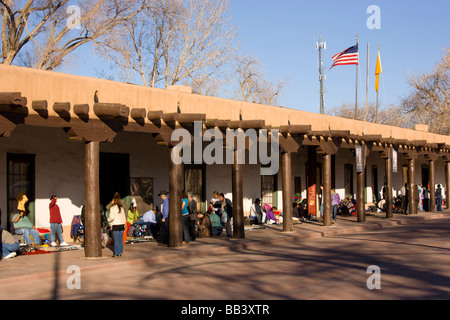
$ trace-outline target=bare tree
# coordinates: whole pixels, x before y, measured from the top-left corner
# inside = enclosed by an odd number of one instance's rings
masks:
[[[109,36],[102,42],[97,42],[97,49],[102,55],[107,57],[120,68],[133,70],[140,78],[143,85],[153,87],[166,87],[170,85],[181,84],[189,85],[201,91],[204,84],[210,83],[225,65],[237,48],[237,33],[230,21],[228,0],[154,0],[151,6],[136,16],[123,24],[121,30]]]
[[[432,72],[416,76],[409,76],[408,81],[413,89],[402,102],[400,106],[391,106],[381,109],[378,114],[378,123],[408,128],[414,128],[416,124],[428,124],[430,132],[441,134],[450,134],[450,119],[449,100],[450,88],[449,84],[450,62],[450,50],[446,49],[442,59],[436,66]],[[348,118],[353,118],[354,114],[354,105],[350,104],[344,104],[329,111],[332,115]],[[375,116],[376,108],[373,104],[369,103],[367,122],[375,122]],[[360,112],[357,116],[357,120],[364,120],[365,112]]]
[[[150,0],[99,0],[95,2],[84,0],[73,1],[65,0],[0,0],[0,12],[2,20],[1,39],[1,64],[13,64],[18,55],[22,54],[22,62],[25,66],[49,70],[53,70],[62,64],[63,60],[71,53],[82,45],[106,35],[119,24],[132,18],[147,6]]]
[[[449,107],[450,85],[449,81],[450,71],[450,49],[445,49],[441,60],[430,73],[412,76],[408,76],[408,81],[414,90],[402,101],[402,107],[407,114],[411,117],[411,121],[415,123],[421,123],[428,124],[431,132],[442,134],[450,134],[450,111]]]
[[[394,126],[408,128],[415,127],[411,123],[410,118],[407,113],[404,112],[400,106],[389,106],[378,110],[378,119],[377,123]],[[352,119],[354,119],[354,115],[355,109],[354,104],[350,103],[344,103],[343,105],[336,107],[332,109],[327,112],[331,115]],[[376,122],[377,114],[376,105],[372,103],[369,103],[367,118],[365,120],[365,110],[358,113],[356,119],[361,121]]]
[[[247,55],[248,56],[236,57],[235,64],[234,73],[237,80],[237,87],[235,90],[234,98],[242,101],[273,105],[278,102],[278,98],[286,82],[282,81],[276,84],[266,80],[263,72],[257,59],[251,56]]]

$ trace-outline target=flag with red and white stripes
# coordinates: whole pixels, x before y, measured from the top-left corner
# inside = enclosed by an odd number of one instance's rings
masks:
[[[349,48],[339,53],[332,57],[332,58],[334,62],[330,69],[338,65],[357,65],[359,64],[359,60],[358,45]]]

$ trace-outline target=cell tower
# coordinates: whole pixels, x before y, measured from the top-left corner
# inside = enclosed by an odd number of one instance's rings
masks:
[[[323,51],[326,50],[326,43],[324,42],[322,38],[318,40],[320,41],[315,43],[315,49],[319,51],[319,80],[320,84],[319,88],[320,98],[320,112],[321,114],[325,114],[325,110],[324,91],[324,83],[326,79],[326,76],[324,72],[323,63]]]

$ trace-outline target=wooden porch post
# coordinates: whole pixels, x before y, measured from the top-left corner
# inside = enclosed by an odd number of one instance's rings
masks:
[[[393,198],[392,189],[393,185],[392,164],[392,147],[388,147],[387,154],[385,160],[385,165],[386,187],[386,200],[385,198],[386,204],[386,218],[390,219],[393,218]]]
[[[365,177],[366,155],[366,148],[367,148],[365,144],[362,145],[362,151],[361,149],[362,155],[361,159],[362,163],[362,170],[358,170],[361,172],[357,172],[357,221],[360,222],[365,222],[366,220],[365,209]]]
[[[415,159],[410,158],[408,161],[408,165],[409,169],[408,168],[409,182],[409,191],[408,196],[409,194],[409,206],[408,210],[409,214],[416,214],[417,212],[417,205],[415,197],[416,190],[415,189]]]
[[[99,148],[99,141],[88,141],[85,145],[85,257],[90,258],[98,258],[102,257],[101,232],[100,201],[99,168],[99,161],[100,157]]]
[[[435,194],[436,190],[435,185],[435,162],[434,160],[430,160],[429,162],[429,166],[430,172],[429,170],[430,178],[429,176],[430,190],[430,204],[429,211],[432,212],[436,212],[436,207]]]
[[[332,226],[332,217],[331,194],[331,154],[323,154],[323,169],[324,173],[322,201],[323,201],[323,216],[324,226]]]
[[[232,186],[233,208],[233,239],[241,239],[245,238],[244,220],[243,199],[243,165],[238,163],[238,155],[239,151],[235,150],[233,152],[234,159],[232,167]]]
[[[293,209],[292,205],[293,201],[292,185],[291,162],[291,152],[283,152],[281,156],[282,160],[281,166],[282,172],[282,183],[283,205],[283,232],[293,232]]]
[[[168,247],[181,247],[183,240],[182,215],[181,216],[182,208],[182,173],[183,169],[182,164],[175,164],[172,160],[172,153],[173,147],[169,147],[169,240]]]
[[[446,161],[445,164],[445,179],[446,185],[445,189],[446,199],[446,208],[449,209],[450,209],[450,161]]]

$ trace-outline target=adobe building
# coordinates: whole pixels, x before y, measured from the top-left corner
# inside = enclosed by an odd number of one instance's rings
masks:
[[[214,191],[222,192],[234,202],[234,237],[244,238],[244,218],[256,198],[280,209],[284,215],[283,231],[292,231],[292,204],[294,193],[308,199],[311,211],[318,213],[317,192],[319,186],[324,186],[324,225],[331,225],[330,189],[335,188],[342,198],[349,195],[366,206],[382,197],[381,190],[385,183],[389,188],[386,197],[391,202],[405,183],[411,188],[418,184],[429,185],[432,198],[438,183],[445,189],[444,199],[450,199],[450,137],[430,133],[426,126],[418,126],[413,130],[282,108],[194,94],[187,87],[175,86],[164,90],[98,79],[12,66],[0,65],[0,176],[0,207],[3,226],[7,226],[17,207],[16,195],[22,190],[29,198],[31,217],[37,227],[49,227],[49,200],[51,195],[58,195],[64,226],[69,227],[74,215],[80,215],[82,206],[86,204],[86,228],[87,233],[86,256],[98,256],[99,238],[93,230],[99,230],[98,212],[100,203],[106,207],[117,190],[129,203],[132,196],[138,200],[138,210],[142,215],[151,203],[158,207],[163,203],[158,194],[162,189],[170,192],[170,246],[177,246],[181,241],[181,190],[193,192],[202,211],[206,209]],[[170,155],[180,141],[172,141],[171,136],[176,129],[184,129],[192,133],[195,125],[200,123],[203,131],[215,128],[224,134],[229,130],[254,130],[259,134],[263,128],[268,134],[268,141],[279,138],[279,169],[275,175],[261,175],[262,163],[230,164],[175,164]],[[365,222],[365,211],[363,206],[358,206],[358,221]],[[415,212],[416,205],[414,197],[410,197],[411,214]],[[392,210],[388,209],[387,218],[392,217]],[[432,200],[431,211],[437,210]],[[236,160],[237,151],[231,150]]]

